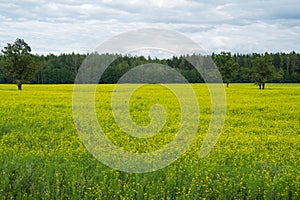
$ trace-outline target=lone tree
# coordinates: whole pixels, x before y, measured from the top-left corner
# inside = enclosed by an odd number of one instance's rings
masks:
[[[274,79],[279,78],[277,77],[281,75],[280,74],[276,72],[276,70],[273,64],[272,65],[272,60],[270,56],[266,54],[267,55],[262,56],[258,55],[257,56],[253,61],[253,79],[256,85],[258,85],[260,90],[261,89],[264,90],[265,88],[265,83]]]
[[[229,87],[229,83],[233,81],[237,73],[238,65],[239,64],[235,63],[233,58],[230,52],[221,52],[220,54],[216,55],[214,55],[214,61],[219,69],[221,73],[223,81],[226,83],[226,87],[228,88]]]
[[[33,78],[35,74],[40,68],[41,64],[35,56],[30,53],[31,49],[29,45],[22,39],[16,39],[16,41],[12,44],[8,43],[6,47],[2,50],[3,56],[4,58],[1,64],[1,70],[3,74],[3,76],[12,81],[16,83],[18,87],[18,90],[22,90],[22,84],[30,82]]]

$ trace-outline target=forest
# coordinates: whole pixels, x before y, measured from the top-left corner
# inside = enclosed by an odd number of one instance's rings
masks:
[[[221,73],[224,83],[249,83],[253,82],[259,84],[268,82],[285,83],[300,83],[300,54],[295,52],[287,53],[265,53],[261,54],[257,53],[247,54],[233,54],[229,52],[222,52],[217,54],[214,53],[210,55]],[[118,58],[110,64],[99,81],[99,83],[106,83],[110,84],[117,83],[121,76],[131,69],[142,64],[155,63],[167,65],[181,73],[190,83],[200,83],[204,82],[201,76],[193,66],[193,65],[186,60],[191,55],[160,59],[142,56],[118,55]],[[35,73],[34,78],[29,82],[33,84],[69,84],[74,83],[78,70],[82,63],[89,54],[79,54],[72,53],[56,55],[52,54],[46,55],[34,55],[40,61],[41,65],[40,69]],[[0,83],[13,83],[13,80],[2,75],[0,70]],[[4,55],[0,54],[0,61],[4,59]]]

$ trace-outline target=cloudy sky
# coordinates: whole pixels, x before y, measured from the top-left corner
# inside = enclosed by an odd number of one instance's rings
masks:
[[[230,1],[220,0],[172,0],[104,0],[100,1],[94,0],[20,0],[0,0],[0,46],[1,50],[8,42],[12,42],[17,38],[23,38],[32,48],[34,53],[43,54],[56,53],[54,54],[75,52],[84,53],[93,51],[96,47],[113,36],[132,30],[143,28],[158,28],[176,31],[183,34],[196,42],[208,52],[214,52],[227,51],[243,53],[260,52],[289,52],[294,50],[300,53],[300,5],[299,0],[254,0],[248,1],[234,0]]]

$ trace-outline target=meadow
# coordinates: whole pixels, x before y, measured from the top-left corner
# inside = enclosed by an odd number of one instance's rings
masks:
[[[72,110],[72,99],[73,85],[24,85],[22,91],[17,91],[16,85],[0,85],[0,199],[300,199],[300,84],[267,84],[264,92],[252,84],[232,84],[226,89],[227,107],[226,121],[219,139],[210,153],[205,158],[199,158],[199,151],[207,130],[211,115],[210,97],[207,88],[204,84],[193,84],[200,108],[200,122],[197,135],[188,150],[176,161],[163,169],[147,173],[127,173],[113,169],[103,164],[91,155],[82,143],[73,121]],[[110,106],[110,99],[115,85],[98,85],[96,99],[96,109],[99,122],[106,134],[114,144],[133,152],[151,152],[169,143],[175,136],[179,126],[180,110],[176,97],[165,88],[158,85],[146,85],[134,93],[130,101],[130,111],[133,121],[142,125],[147,125],[150,121],[148,114],[149,108],[155,103],[163,105],[167,113],[166,125],[158,135],[148,139],[134,138],[124,134],[114,121]]]

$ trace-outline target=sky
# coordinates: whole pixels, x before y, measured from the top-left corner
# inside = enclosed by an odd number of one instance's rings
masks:
[[[92,52],[98,46],[112,37],[125,32],[145,28],[155,28],[176,31],[191,39],[201,46],[208,53],[226,51],[237,53],[289,52],[293,51],[300,52],[300,5],[299,0],[253,0],[249,1],[233,0],[229,1],[221,0],[168,0],[104,0],[100,1],[94,0],[46,0],[0,0],[0,46],[1,50],[8,43],[14,42],[16,38],[23,38],[31,47],[33,53],[39,54],[82,53]]]

